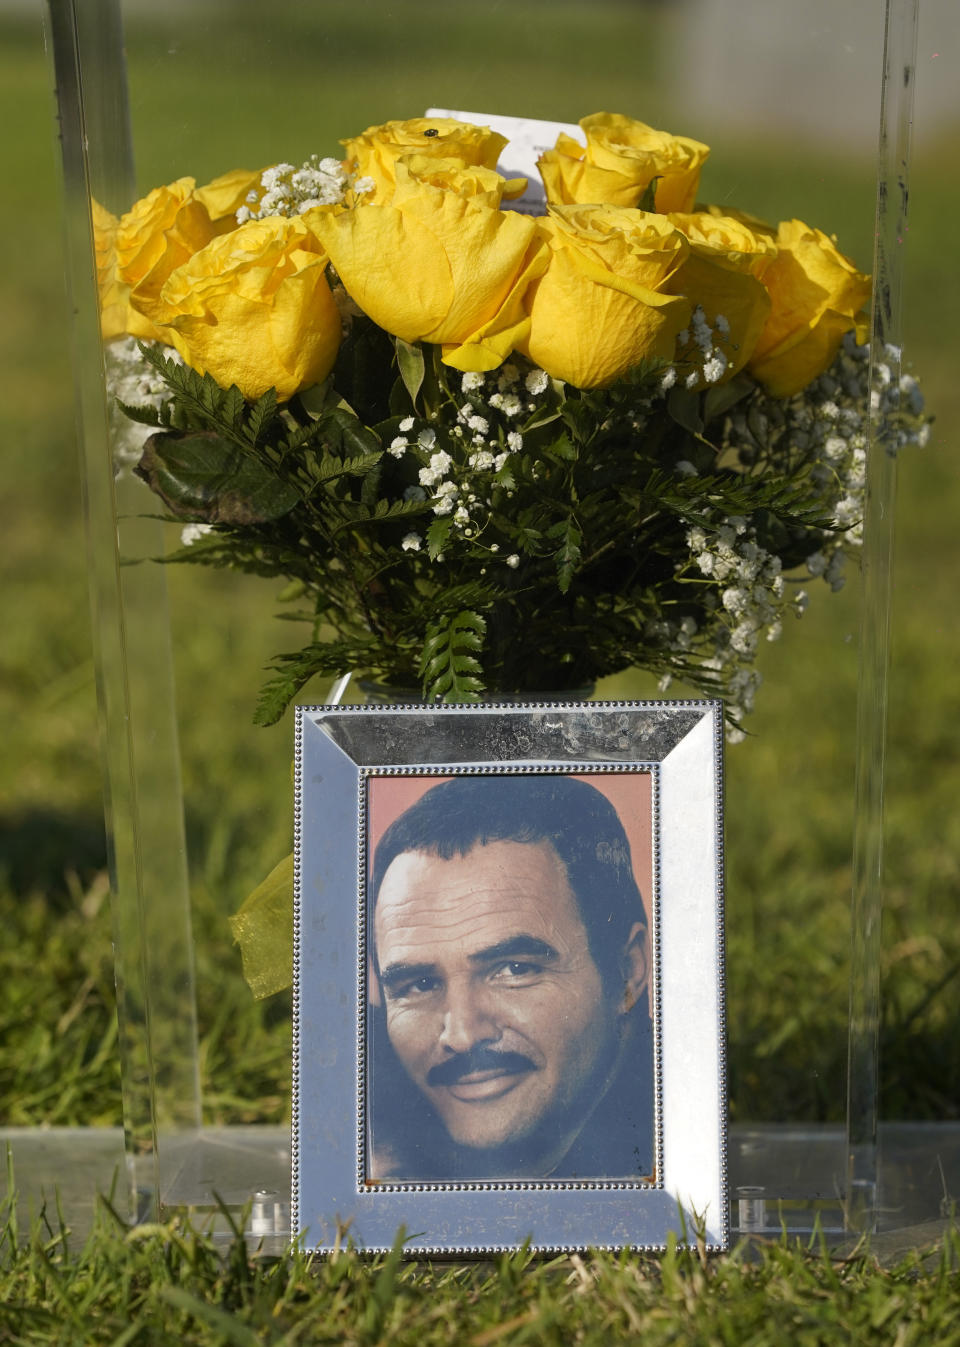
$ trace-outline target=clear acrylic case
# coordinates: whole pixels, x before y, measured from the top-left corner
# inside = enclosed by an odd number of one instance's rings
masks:
[[[382,121],[444,106],[570,122],[604,106],[709,142],[714,152],[700,195],[733,202],[771,220],[802,215],[834,233],[867,270],[876,232],[880,303],[875,305],[875,336],[899,345],[917,0],[847,6],[757,0],[731,25],[726,0],[565,3],[523,0],[505,7],[434,0],[358,6],[342,0],[311,6],[280,0],[267,8],[226,0],[152,6],[112,0],[49,0],[49,35],[60,116],[76,373],[113,892],[125,1126],[133,1211],[143,1217],[177,1208],[249,1207],[254,1234],[288,1234],[289,1146],[284,1122],[263,1123],[259,1098],[201,1098],[200,1078],[211,1066],[197,1045],[216,1023],[221,987],[240,983],[240,956],[202,954],[193,894],[217,891],[220,923],[289,845],[291,732],[255,729],[249,722],[260,666],[233,659],[232,644],[248,625],[265,627],[261,665],[277,643],[259,589],[152,563],[174,542],[146,488],[118,461],[117,422],[105,389],[91,226],[91,201],[120,213],[154,186],[188,174],[202,183],[229,169],[336,152],[340,138]],[[824,1128],[788,1116],[756,1128],[739,1112],[730,1138],[735,1227],[871,1225],[876,1219],[882,800],[894,458],[872,445],[862,603],[847,602],[851,629],[861,622],[860,714],[843,716],[832,777],[810,781],[811,811],[831,796],[855,846],[850,1015],[837,1006],[831,1060],[841,1061],[849,1032],[849,1102],[836,1072],[825,1086],[831,1116],[849,1121]],[[729,893],[730,921],[750,937],[732,947],[742,962],[729,987],[729,1037],[735,1062],[742,1019],[737,998],[751,994],[749,966],[762,967],[773,932],[751,926],[749,891]],[[831,638],[815,626],[792,636],[790,654],[769,677],[797,681]],[[850,164],[850,189],[835,201],[814,169],[797,172],[797,155],[804,164]],[[727,795],[738,793],[753,772],[750,743],[731,754]],[[852,712],[858,642],[846,646],[840,692]],[[230,776],[214,778],[202,745],[229,745]],[[600,689],[607,696],[650,696],[650,686],[622,680]],[[776,1055],[769,1044],[754,1063],[760,1086]],[[269,784],[267,807],[243,785],[254,776]],[[799,717],[790,752],[799,765],[806,749]],[[185,698],[175,676],[203,682]],[[752,195],[748,204],[738,181],[748,166]]]

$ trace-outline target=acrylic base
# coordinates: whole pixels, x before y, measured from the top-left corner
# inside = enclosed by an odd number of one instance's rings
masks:
[[[734,1240],[745,1235],[778,1238],[783,1228],[801,1238],[819,1228],[831,1245],[846,1238],[842,1184],[846,1171],[846,1143],[842,1127],[767,1125],[730,1127],[731,1224]],[[181,1164],[161,1206],[164,1219],[180,1209],[189,1209],[200,1227],[210,1229],[218,1239],[231,1237],[230,1221],[248,1210],[246,1234],[268,1253],[280,1252],[289,1238],[290,1137],[286,1126],[208,1128],[182,1142]],[[25,1232],[44,1207],[52,1227],[57,1227],[57,1199],[76,1247],[92,1227],[98,1194],[114,1195],[119,1208],[125,1188],[123,1136],[120,1128],[0,1129],[0,1144],[11,1148],[21,1230]],[[880,1184],[874,1252],[889,1248],[891,1259],[935,1240],[941,1223],[953,1216],[960,1187],[960,1123],[886,1123],[880,1128]]]

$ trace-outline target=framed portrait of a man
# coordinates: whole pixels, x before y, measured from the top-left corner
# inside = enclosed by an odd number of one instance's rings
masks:
[[[544,1251],[591,1247],[661,1247],[672,1230],[726,1244],[720,792],[720,711],[715,703],[573,703],[477,707],[303,708],[298,715],[294,1015],[294,1214],[308,1247],[330,1248],[344,1232],[370,1251],[389,1248],[402,1225],[411,1253],[481,1253],[530,1243]]]

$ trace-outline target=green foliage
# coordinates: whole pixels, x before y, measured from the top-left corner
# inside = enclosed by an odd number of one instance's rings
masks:
[[[173,517],[217,524],[244,526],[274,521],[289,513],[300,500],[298,489],[268,472],[257,460],[239,450],[213,432],[178,434],[156,434],[146,441],[136,472],[162,500]]]
[[[427,699],[463,703],[481,699],[484,689],[480,676],[482,669],[481,656],[486,623],[479,613],[463,610],[446,619],[439,619],[428,627],[420,663],[420,672]]]
[[[295,1247],[270,1256],[247,1246],[240,1235],[220,1241],[183,1218],[129,1230],[105,1202],[92,1235],[79,1246],[55,1213],[45,1213],[33,1228],[19,1233],[12,1220],[0,1234],[0,1340],[35,1347],[117,1347],[143,1342],[155,1347],[252,1347],[256,1344],[351,1343],[363,1347],[446,1347],[451,1341],[477,1347],[526,1343],[596,1347],[637,1340],[658,1347],[682,1342],[693,1347],[777,1347],[786,1342],[936,1347],[956,1341],[960,1325],[960,1235],[948,1227],[939,1242],[882,1267],[864,1245],[846,1255],[832,1255],[814,1240],[808,1247],[788,1240],[756,1240],[716,1258],[672,1240],[665,1255],[597,1252],[538,1258],[527,1249],[480,1263],[423,1264],[404,1260],[404,1231],[387,1254],[367,1258],[345,1238],[332,1255],[321,1259]]]
[[[681,677],[701,694],[729,698],[734,723],[742,712],[739,673],[750,653],[730,653],[734,622],[721,603],[730,582],[697,569],[686,534],[693,527],[714,531],[730,516],[742,518],[754,546],[789,568],[814,552],[833,529],[829,499],[810,471],[813,455],[794,448],[785,416],[742,377],[731,392],[661,391],[664,362],[644,363],[613,388],[583,391],[553,381],[517,355],[501,371],[465,378],[442,363],[438,348],[390,339],[366,318],[353,320],[331,379],[281,407],[270,393],[252,404],[150,347],[140,349],[170,390],[159,409],[128,409],[135,418],[161,427],[145,444],[137,471],[175,517],[206,526],[207,531],[168,559],[286,578],[299,600],[291,616],[311,624],[311,638],[300,652],[280,654],[256,710],[257,723],[272,724],[311,678],[357,668],[384,683],[419,687],[424,698],[475,699],[485,692],[578,688],[631,665],[662,678]],[[733,407],[747,407],[738,460],[722,447]],[[777,607],[766,600],[764,621],[772,621]]]

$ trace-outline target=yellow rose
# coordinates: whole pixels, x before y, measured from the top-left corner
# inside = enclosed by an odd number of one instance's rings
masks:
[[[109,340],[129,333],[129,288],[120,281],[117,271],[116,246],[116,236],[119,220],[95,199],[91,199],[93,231],[100,314],[101,333],[104,340]]]
[[[407,120],[395,120],[368,129],[359,136],[344,140],[346,169],[362,177],[372,177],[377,184],[379,201],[394,188],[396,179],[395,164],[400,158],[414,153],[438,158],[457,160],[463,165],[477,165],[494,170],[501,151],[508,142],[505,137],[486,128],[448,118],[416,118]]]
[[[780,223],[776,236],[778,255],[762,278],[772,303],[772,310],[749,363],[749,372],[775,396],[788,397],[800,391],[827,369],[834,360],[845,332],[856,330],[859,340],[864,340],[868,331],[867,315],[862,310],[871,293],[870,276],[859,272],[852,261],[839,251],[834,241],[822,232],[797,220]]]
[[[211,220],[217,221],[227,217],[235,217],[236,211],[242,206],[248,203],[248,196],[251,191],[256,192],[258,199],[261,194],[261,170],[253,171],[238,169],[219,176],[204,186],[195,190],[194,198],[207,208]]]
[[[274,385],[281,400],[289,399],[297,390],[325,380],[335,361],[341,334],[340,317],[325,277],[327,257],[301,218],[270,217],[245,223],[227,235],[216,238],[170,274],[162,288],[154,313],[163,339],[177,348],[186,363],[201,373],[209,373],[221,386],[237,385],[246,398],[254,399]]]
[[[148,321],[137,331],[137,321],[131,313],[130,331],[137,336],[144,336],[143,326],[150,327],[148,339],[161,339],[153,329],[157,321],[155,311],[163,284],[171,273],[215,237],[236,227],[235,219],[229,217],[213,222],[206,206],[195,196],[195,179],[186,176],[171,184],[154,189],[120,218],[116,238],[117,271],[120,280],[130,287],[130,303],[134,311]]]
[[[602,205],[590,207],[556,207],[537,224],[549,247],[549,267],[529,291],[530,332],[519,348],[551,375],[582,388],[602,387],[625,374],[645,358],[672,358],[677,335],[690,319],[691,307],[686,298],[666,293],[667,283],[689,254],[689,243],[663,216]]]
[[[654,202],[657,212],[691,211],[695,202],[700,172],[710,147],[689,138],[676,137],[619,114],[599,113],[583,118],[580,122],[588,140],[585,148],[564,133],[558,137],[556,148],[543,154],[538,162],[549,202],[559,204],[610,204],[623,207],[636,207],[653,178],[658,177]]]
[[[236,227],[232,217],[214,221],[195,191],[193,178],[183,178],[172,184],[156,189],[137,203],[119,219],[94,200],[91,207],[103,338],[108,339],[127,334],[146,340],[164,340],[150,316],[160,290],[169,273],[218,234]]]
[[[527,178],[506,179],[496,171],[485,166],[465,164],[458,159],[435,157],[415,153],[404,156],[398,161],[395,171],[405,190],[411,181],[417,182],[455,192],[462,196],[483,200],[494,209],[499,209],[502,201],[522,194],[527,185]]]
[[[691,243],[690,255],[671,279],[669,287],[672,292],[685,295],[694,307],[700,306],[711,329],[713,346],[727,359],[723,375],[708,382],[720,382],[731,378],[744,366],[753,352],[770,311],[770,301],[761,278],[777,256],[777,247],[768,233],[756,232],[745,223],[745,217],[726,216],[711,210],[693,213],[672,212],[666,217]],[[696,353],[694,339],[677,356],[681,361]]]
[[[547,262],[532,219],[498,208],[504,180],[490,171],[475,167],[462,170],[452,161],[424,161],[418,155],[396,161],[396,189],[388,204],[361,204],[353,208],[319,207],[302,217],[317,234],[350,297],[379,327],[409,342],[424,341],[442,345],[444,362],[464,371],[485,371],[497,367],[516,346],[529,325],[523,302],[525,291]]]

